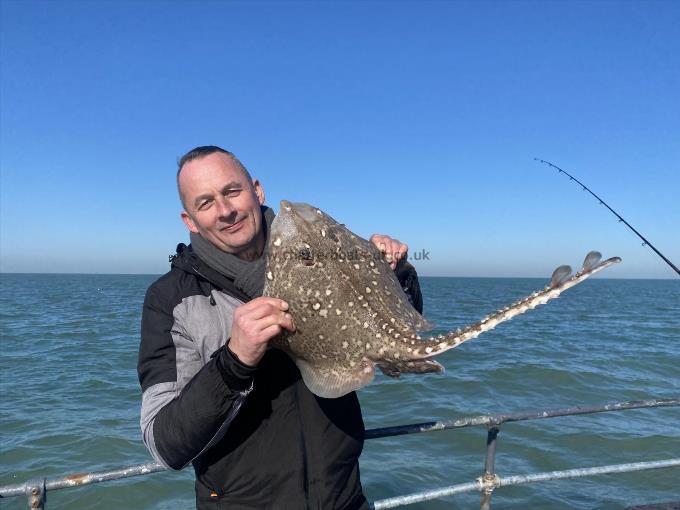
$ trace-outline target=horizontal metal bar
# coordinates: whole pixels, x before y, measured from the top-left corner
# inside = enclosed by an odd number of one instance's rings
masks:
[[[535,482],[583,477],[604,474],[621,473],[663,468],[680,467],[680,458],[663,460],[631,463],[588,468],[577,468],[568,470],[556,471],[535,474],[525,475],[510,476],[499,479],[498,483],[494,484],[497,487],[516,485]]]
[[[105,471],[90,473],[79,473],[70,475],[63,478],[47,480],[44,487],[48,490],[55,490],[85,485],[153,473],[167,470],[167,468],[155,462],[140,465]],[[23,484],[11,485],[0,487],[0,498],[13,497],[25,495],[28,484]]]
[[[372,429],[366,430],[365,439],[372,439],[414,433],[460,428],[479,425],[499,425],[504,422],[540,419],[561,416],[575,415],[643,408],[665,407],[680,406],[680,399],[655,399],[651,400],[624,402],[588,407],[574,407],[562,409],[536,412],[488,415],[450,420]],[[167,470],[162,465],[153,462],[145,464],[92,473],[79,473],[56,479],[47,480],[45,486],[47,490],[54,490],[152,473]],[[25,495],[28,484],[25,482],[21,484],[9,485],[0,487],[0,499]]]
[[[680,399],[655,399],[649,400],[634,401],[592,406],[580,406],[551,410],[489,415],[484,415],[453,420],[445,420],[371,429],[366,431],[365,438],[370,439],[400,435],[485,425],[499,425],[503,423],[520,421],[541,419],[564,416],[590,414],[605,412],[644,408],[669,407],[680,406]]]
[[[375,501],[369,506],[375,510],[380,510],[398,507],[425,501],[442,498],[448,496],[468,492],[481,491],[482,485],[479,481],[475,481],[427,491]]]
[[[380,510],[398,507],[467,492],[480,491],[487,487],[502,487],[544,481],[583,477],[604,474],[618,473],[675,467],[680,467],[680,458],[663,460],[612,465],[589,468],[582,468],[559,471],[555,471],[516,476],[511,476],[503,478],[496,476],[493,482],[483,482],[481,478],[473,482],[454,485],[429,491],[425,491],[376,501],[370,506],[375,510]]]

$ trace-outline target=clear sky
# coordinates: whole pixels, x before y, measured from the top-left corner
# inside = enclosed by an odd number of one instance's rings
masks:
[[[189,237],[180,219],[174,179],[177,157],[196,145],[216,144],[235,152],[266,189],[268,203],[277,209],[280,198],[309,202],[324,209],[361,236],[385,232],[409,243],[412,255],[427,250],[430,261],[415,261],[422,275],[547,277],[558,264],[578,265],[591,248],[625,259],[605,276],[675,278],[676,274],[596,201],[555,171],[533,161],[535,156],[550,160],[582,179],[678,266],[680,259],[680,1],[573,2],[351,2],[1,1],[0,270],[6,272],[164,273],[168,254]]]

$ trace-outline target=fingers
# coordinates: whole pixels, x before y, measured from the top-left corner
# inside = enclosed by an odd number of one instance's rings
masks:
[[[371,236],[370,240],[382,253],[392,269],[395,269],[398,261],[407,257],[408,247],[405,243],[402,243],[398,240],[382,234],[375,234]]]
[[[292,316],[288,313],[282,312],[274,312],[266,315],[258,319],[254,319],[251,315],[250,318],[255,322],[257,332],[264,340],[268,340],[282,331],[279,331],[273,335],[269,336],[265,333],[271,325],[275,325],[293,332],[295,329]]]
[[[261,296],[250,301],[239,307],[239,309],[252,309],[267,305],[273,306],[282,310],[287,310],[289,307],[288,303],[281,299],[271,297],[267,297]]]
[[[266,351],[269,341],[284,330],[294,331],[295,327],[292,316],[287,312],[290,306],[284,301],[279,299],[266,297],[259,297],[235,309],[230,337],[229,346],[232,352],[244,363],[253,366],[257,364]]]
[[[284,301],[276,298],[264,297],[260,297],[255,299],[244,305],[236,309],[234,315],[234,325],[243,333],[248,337],[260,342],[269,340],[272,337],[262,333],[268,328],[273,325],[278,325],[293,332],[294,328],[292,316],[287,312],[289,305]]]

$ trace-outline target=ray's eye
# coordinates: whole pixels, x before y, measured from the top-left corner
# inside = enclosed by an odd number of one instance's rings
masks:
[[[310,249],[308,248],[301,248],[298,253],[299,258],[303,261],[303,264],[309,266],[313,266],[314,262],[312,254]]]

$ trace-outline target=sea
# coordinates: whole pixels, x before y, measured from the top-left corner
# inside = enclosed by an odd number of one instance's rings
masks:
[[[394,380],[379,373],[372,384],[358,392],[367,428],[462,418],[484,414],[535,411],[636,400],[680,398],[680,280],[625,280],[592,278],[548,303],[440,356],[445,374],[406,375]],[[0,279],[0,485],[17,484],[27,480],[117,468],[151,461],[139,429],[140,392],[136,371],[141,309],[146,288],[156,279],[156,275],[1,274]],[[670,407],[563,417],[503,424],[497,439],[496,472],[505,476],[680,457],[680,407]],[[485,426],[367,440],[360,462],[364,492],[371,501],[473,481],[483,473],[487,428]],[[680,500],[680,467],[498,488],[492,498],[493,509],[622,509],[630,506]],[[193,475],[191,468],[178,472],[165,472],[73,489],[48,491],[46,509],[129,509],[180,510],[194,508]],[[436,324],[435,334],[461,327],[547,284],[546,280],[521,278],[425,278],[421,278],[426,317]],[[479,493],[468,493],[405,507],[426,510],[479,508]],[[1,509],[25,509],[28,502],[23,498],[0,499]]]

